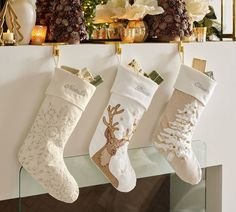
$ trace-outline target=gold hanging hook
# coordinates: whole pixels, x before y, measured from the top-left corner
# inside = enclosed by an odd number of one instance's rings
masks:
[[[119,64],[121,64],[121,59],[122,49],[120,45],[120,42],[115,42],[115,48],[116,54]]]
[[[67,43],[44,43],[41,45],[46,46],[52,46],[53,50],[52,52],[52,56],[53,56],[56,67],[59,67],[59,61],[61,54],[60,48],[59,47],[63,45],[67,45]]]
[[[116,42],[118,43],[115,43],[116,53],[117,55],[121,55],[122,53],[122,49],[120,45],[120,42]]]
[[[180,56],[181,62],[182,63],[184,63],[184,52],[185,54],[184,49],[184,45],[183,41],[179,41],[178,44],[178,51]]]
[[[58,44],[53,44],[53,53],[54,61],[57,68],[59,65],[60,54],[60,50]]]
[[[58,56],[59,58],[60,54],[60,50],[58,45],[56,44],[54,44],[53,47],[53,56]]]

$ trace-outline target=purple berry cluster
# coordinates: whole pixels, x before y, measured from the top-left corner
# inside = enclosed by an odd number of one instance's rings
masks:
[[[152,16],[150,15],[146,16],[145,19],[149,29],[149,38],[155,38],[161,41],[172,41],[181,39],[186,36],[190,36],[192,32],[191,28],[191,24],[189,22],[189,18],[187,14],[186,6],[184,0],[158,0],[158,5],[162,7],[164,9],[164,13],[157,15]]]
[[[80,0],[37,0],[36,4],[37,10],[36,8],[37,14],[37,24],[44,25],[48,26],[47,40],[53,42],[66,42],[70,44],[74,44],[86,39],[87,39],[87,33],[85,25],[85,21],[83,15]]]

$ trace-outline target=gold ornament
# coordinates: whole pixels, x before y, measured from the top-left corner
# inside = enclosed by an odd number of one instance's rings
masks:
[[[10,25],[9,30],[12,32],[16,32],[15,36],[16,38],[16,43],[17,43],[21,42],[24,38],[21,32],[20,33],[20,28],[21,28],[20,24],[17,20],[17,17],[15,12],[14,11],[10,0],[6,0],[6,1],[2,10],[0,14],[0,44],[3,45],[4,43],[2,39],[3,31],[3,26],[5,22],[6,16],[8,14],[10,18]]]
[[[133,21],[129,21],[127,28],[132,29],[136,30],[135,31],[134,43],[135,42],[144,42],[146,39],[148,35],[148,31],[147,24],[142,20],[131,20]]]

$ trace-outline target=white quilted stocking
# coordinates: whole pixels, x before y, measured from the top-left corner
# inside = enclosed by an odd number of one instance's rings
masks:
[[[19,161],[22,165],[42,186],[51,196],[61,201],[69,203],[73,202],[78,198],[79,192],[78,186],[75,180],[68,171],[63,159],[63,153],[66,143],[80,118],[82,113],[93,94],[95,90],[95,87],[89,83],[72,74],[61,69],[56,69],[55,74],[46,92],[46,96],[39,110],[33,125],[26,138],[23,145],[18,153]]]
[[[150,79],[127,69],[125,67],[119,66],[115,81],[111,90],[111,96],[108,104],[103,114],[90,144],[89,151],[91,159],[103,173],[116,189],[122,192],[129,192],[136,186],[136,175],[130,163],[129,157],[127,153],[129,142],[138,124],[144,113],[148,108],[153,97],[158,87],[158,85]]]
[[[212,94],[216,85],[216,82],[206,75],[196,70],[182,64],[175,86],[175,90],[162,116],[154,136],[154,143],[157,148],[166,158],[179,177],[184,181],[191,184],[196,184],[200,182],[202,174],[200,166],[192,150],[191,143],[193,131],[199,119],[201,113],[206,105]]]

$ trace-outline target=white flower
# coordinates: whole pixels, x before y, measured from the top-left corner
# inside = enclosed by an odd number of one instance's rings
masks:
[[[94,23],[107,23],[105,22],[109,23],[113,22],[113,19],[111,18],[114,14],[113,15],[112,10],[108,9],[108,6],[106,5],[97,5],[96,8],[95,14]]]
[[[112,22],[117,19],[136,20],[140,20],[144,18],[147,14],[151,15],[155,15],[163,13],[164,11],[160,6],[159,8],[157,1],[155,0],[136,0],[133,5],[130,5],[129,1],[127,0],[110,0],[104,5],[98,5],[96,8],[95,14],[94,23],[97,23]]]
[[[186,8],[189,15],[192,19],[192,21],[198,21],[202,20],[205,16],[206,14],[210,12],[209,9],[209,0],[186,0]]]
[[[126,9],[129,5],[130,7],[129,1],[125,0],[110,0],[104,5],[97,5],[96,7],[95,14],[94,23],[103,23],[107,22],[109,23],[114,22],[115,19],[118,19],[118,17],[124,16],[125,12],[126,14]]]
[[[158,2],[155,0],[135,0],[134,4],[128,6],[125,14],[123,17],[119,17],[122,19],[133,20],[142,20],[147,14],[152,15],[156,15],[160,14],[164,12],[163,8],[158,6]]]
[[[146,11],[144,12],[147,14],[152,15],[156,15],[160,14],[164,12],[163,8],[158,6],[158,1],[154,0],[135,0],[134,4],[132,6],[140,7],[144,7]]]

